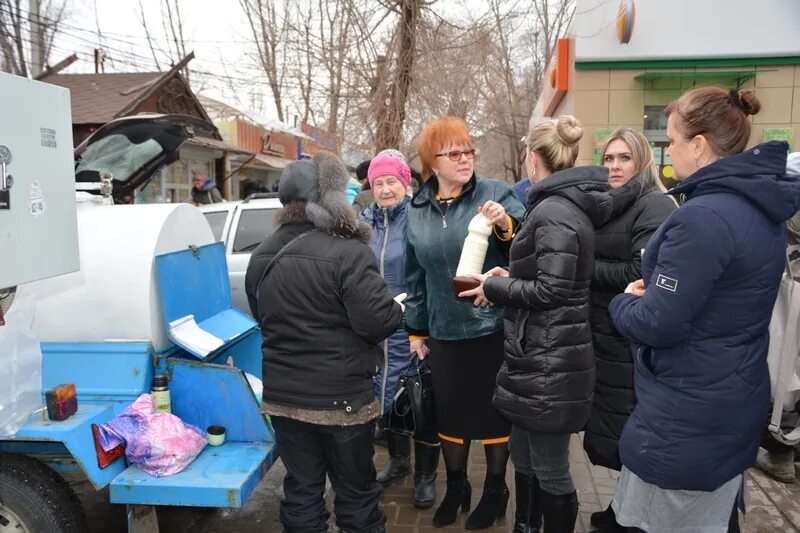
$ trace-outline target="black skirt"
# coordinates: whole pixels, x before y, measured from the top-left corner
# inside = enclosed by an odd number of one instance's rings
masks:
[[[500,331],[484,337],[455,341],[429,340],[430,353],[428,359],[432,374],[437,417],[437,430],[440,435],[454,439],[485,440],[507,438],[510,433],[510,423],[501,417],[493,408],[491,402],[495,390],[497,374],[503,361],[504,333]]]

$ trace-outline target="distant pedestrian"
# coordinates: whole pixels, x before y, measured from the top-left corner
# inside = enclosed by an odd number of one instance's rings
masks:
[[[193,204],[197,206],[223,202],[223,198],[216,186],[215,182],[206,173],[198,172],[193,174],[193,187],[191,191],[191,199]]]
[[[370,160],[364,160],[355,168],[356,178],[361,184],[361,190],[352,202],[353,208],[358,215],[367,207],[374,202],[374,196],[368,178],[368,171],[370,164]]]
[[[625,426],[618,446],[623,467],[612,503],[618,524],[656,533],[680,531],[709,532],[739,531],[736,500],[744,492],[743,472],[753,466],[770,400],[770,379],[767,365],[768,327],[786,259],[784,223],[800,208],[800,187],[795,180],[785,179],[788,143],[772,141],[744,150],[752,134],[749,116],[758,113],[761,105],[752,92],[706,87],[690,90],[666,107],[668,150],[679,185],[669,192],[686,199],[652,237],[642,257],[642,277],[611,301],[609,309],[615,328],[632,342],[634,351],[636,407]]]

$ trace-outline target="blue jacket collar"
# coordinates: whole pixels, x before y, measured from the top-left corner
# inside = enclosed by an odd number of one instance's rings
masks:
[[[378,206],[377,202],[374,202],[366,208],[363,215],[363,219],[371,223],[378,220],[383,220],[383,215],[384,211],[388,211],[388,219],[391,221],[395,220],[399,215],[405,211],[407,205],[410,201],[410,197],[406,196],[399,202],[393,206],[385,209]]]

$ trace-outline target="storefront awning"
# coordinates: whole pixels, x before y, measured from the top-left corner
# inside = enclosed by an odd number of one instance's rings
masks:
[[[205,148],[209,148],[219,150],[233,154],[243,154],[251,156],[254,155],[253,153],[233,145],[214,139],[206,137],[196,136],[186,140],[186,144]]]
[[[640,74],[635,77],[636,80],[657,80],[670,79],[693,80],[706,79],[710,78],[732,80],[738,87],[755,76],[757,71],[753,70],[721,71],[698,71],[651,71]]]
[[[263,154],[256,154],[256,159],[260,162],[272,168],[279,169],[283,169],[291,161],[280,157]]]

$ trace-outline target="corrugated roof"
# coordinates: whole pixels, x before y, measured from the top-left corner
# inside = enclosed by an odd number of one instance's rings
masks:
[[[105,123],[113,119],[117,113],[138,97],[149,87],[165,74],[162,72],[150,73],[116,73],[94,74],[57,74],[46,77],[42,81],[64,87],[70,90],[72,106],[72,124],[100,124]]]

